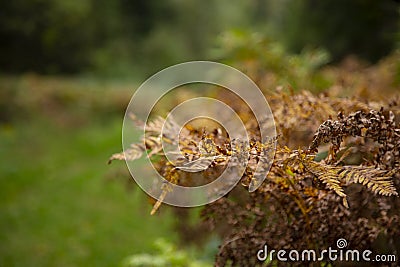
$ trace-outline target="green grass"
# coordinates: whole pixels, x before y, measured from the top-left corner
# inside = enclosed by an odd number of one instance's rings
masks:
[[[135,253],[151,253],[154,241],[160,237],[175,243],[177,236],[171,231],[172,217],[167,213],[152,217],[148,214],[152,207],[147,202],[147,196],[134,185],[130,191],[126,187],[126,168],[124,162],[117,162],[110,165],[106,164],[108,157],[121,149],[121,128],[122,118],[115,115],[100,119],[93,119],[73,127],[42,118],[40,114],[34,114],[25,119],[0,125],[0,266],[118,266],[125,257]]]

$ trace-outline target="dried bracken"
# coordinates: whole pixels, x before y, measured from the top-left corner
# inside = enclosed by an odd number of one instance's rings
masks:
[[[371,110],[368,112],[358,111],[348,116],[343,115],[343,113],[339,113],[337,121],[328,120],[321,124],[310,146],[310,150],[315,150],[322,143],[332,142],[332,151],[335,155],[339,149],[344,138],[350,136],[368,138],[378,143],[379,152],[375,154],[375,158],[374,162],[381,168],[388,169],[398,169],[400,166],[400,129],[396,127],[395,117],[393,111],[385,111],[383,108],[379,111]]]
[[[272,249],[318,249],[333,246],[338,238],[345,238],[354,249],[371,249],[379,236],[385,239],[390,246],[384,248],[398,254],[400,247],[397,240],[400,233],[400,202],[397,196],[400,189],[399,164],[399,143],[400,131],[395,120],[398,110],[396,101],[367,103],[353,99],[333,99],[327,95],[316,96],[304,91],[296,94],[278,91],[271,95],[269,100],[277,125],[278,137],[270,137],[269,142],[261,143],[258,130],[252,116],[247,115],[248,109],[228,95],[224,99],[243,120],[250,135],[250,143],[243,140],[231,140],[219,127],[209,133],[186,125],[182,130],[178,140],[174,140],[168,133],[175,125],[170,119],[162,134],[163,119],[159,117],[146,125],[146,133],[141,142],[133,145],[125,152],[113,155],[111,159],[134,160],[147,151],[149,157],[158,155],[155,165],[159,172],[171,183],[187,186],[206,184],[217,178],[229,161],[235,159],[235,164],[247,163],[240,182],[230,194],[205,207],[201,213],[205,224],[200,228],[209,227],[219,233],[223,239],[216,261],[216,266],[254,266],[267,264],[257,260],[256,253],[265,243]],[[264,182],[254,193],[245,192],[254,179],[256,166],[262,159],[267,159],[263,164],[270,170]],[[173,162],[167,159],[160,148],[162,141],[179,143],[180,151]],[[166,187],[153,209],[152,214],[159,208],[164,196],[170,192],[170,188]],[[190,169],[199,170],[198,175],[175,168],[176,164],[184,164]],[[141,128],[145,125],[141,122],[136,122]],[[274,266],[282,263],[270,262]],[[337,114],[337,121],[331,118]],[[277,147],[273,149],[276,141]]]

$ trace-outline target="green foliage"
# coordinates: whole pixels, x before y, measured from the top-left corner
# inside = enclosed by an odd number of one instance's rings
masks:
[[[49,266],[117,266],[123,258],[133,253],[144,253],[152,251],[154,239],[163,237],[175,243],[177,239],[172,227],[174,219],[168,212],[157,218],[147,215],[152,207],[146,206],[147,198],[134,184],[123,164],[107,166],[105,158],[120,145],[121,127],[121,116],[131,93],[132,83],[123,84],[92,80],[34,76],[12,77],[1,76],[0,84],[0,186],[0,266]]]
[[[186,60],[202,59],[206,57],[207,47],[211,46],[216,35],[222,30],[243,24],[246,5],[237,1],[236,5],[232,5],[230,1],[189,2],[172,0],[164,1],[131,1],[121,0],[113,1],[95,0],[73,1],[45,0],[23,1],[4,2],[0,11],[0,54],[0,71],[9,73],[33,71],[41,73],[65,73],[94,72],[103,76],[127,76],[141,79],[168,65]],[[225,8],[228,3],[231,8]]]
[[[343,0],[328,0],[324,1],[304,0],[288,0],[283,2],[286,8],[282,12],[281,20],[275,22],[275,24],[278,34],[290,51],[299,52],[306,47],[322,47],[328,50],[335,61],[339,60],[350,54],[354,54],[364,59],[374,62],[390,53],[395,46],[398,39],[400,17],[399,16],[399,7],[396,1],[355,0],[351,1]]]
[[[220,47],[224,53],[209,52],[224,31],[234,31],[237,36],[239,31],[260,32],[259,36],[240,36],[236,46],[248,45],[250,49],[242,54],[272,60],[270,67],[280,68],[280,74],[284,71],[274,60],[282,55],[283,49],[276,46],[276,41],[284,45],[290,52],[299,53],[301,63],[280,61],[284,69],[288,70],[289,82],[295,85],[306,81],[295,79],[319,64],[326,62],[326,54],[314,49],[318,48],[328,51],[334,61],[350,54],[355,54],[361,57],[375,61],[387,54],[394,48],[399,29],[398,7],[394,1],[358,1],[333,0],[318,2],[311,0],[264,0],[238,1],[218,0],[190,2],[178,0],[155,1],[123,0],[110,1],[100,0],[67,1],[55,0],[35,0],[27,1],[17,0],[10,2],[4,2],[0,11],[0,71],[8,73],[34,72],[50,74],[59,73],[93,73],[109,77],[122,76],[142,79],[167,66],[184,61],[193,60],[215,59],[225,55],[225,46]],[[254,47],[264,35],[270,36],[266,46]],[[262,49],[266,50],[266,55],[262,54]]]
[[[218,47],[213,52],[214,57],[219,59],[230,65],[238,67],[264,88],[269,88],[275,84],[290,84],[292,87],[302,89],[306,88],[319,90],[325,88],[329,83],[318,74],[317,70],[324,65],[329,62],[329,54],[322,49],[304,50],[299,54],[288,54],[284,47],[266,34],[258,33],[253,33],[242,30],[232,30],[222,34],[218,40]]]
[[[90,53],[98,40],[96,34],[94,27],[98,21],[91,20],[92,4],[90,0],[80,1],[48,1],[39,0],[35,1],[21,1],[3,2],[0,17],[0,35],[2,40],[0,48],[2,54],[0,61],[1,70],[4,72],[33,70],[50,73],[59,72],[69,72],[86,67],[90,64]]]
[[[145,254],[138,254],[130,256],[125,259],[122,266],[127,267],[165,267],[169,266],[184,267],[208,267],[212,264],[194,259],[191,255],[184,251],[179,250],[170,243],[163,239],[159,239],[154,242],[155,252],[157,253]]]

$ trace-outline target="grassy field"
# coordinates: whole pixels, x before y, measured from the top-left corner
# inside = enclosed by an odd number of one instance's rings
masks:
[[[173,242],[177,239],[171,228],[173,221],[172,216],[166,212],[157,216],[150,216],[151,205],[148,204],[146,195],[127,178],[127,171],[124,162],[117,162],[107,166],[108,157],[121,149],[122,103],[106,96],[119,95],[118,90],[109,87],[105,89],[99,84],[92,84],[88,87],[87,83],[29,78],[14,78],[10,80],[2,78],[0,82],[2,94],[0,103],[3,119],[0,123],[0,180],[0,266],[118,266],[125,257],[137,253],[152,253],[154,240],[161,237]],[[117,105],[116,109],[108,108]],[[127,90],[122,95],[127,96]]]

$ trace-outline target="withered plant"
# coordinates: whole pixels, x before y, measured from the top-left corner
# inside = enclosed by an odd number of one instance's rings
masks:
[[[398,71],[400,53],[395,53],[375,66],[365,66],[352,57],[339,66],[328,67],[314,74],[311,70],[301,77],[293,76],[298,88],[308,87],[311,91],[295,91],[289,86],[285,91],[272,73],[287,75],[258,59],[265,50],[265,46],[253,60],[235,59],[235,65],[244,69],[261,87],[273,112],[277,136],[271,136],[266,144],[261,142],[259,126],[249,107],[232,93],[223,90],[213,95],[234,109],[245,125],[250,141],[233,140],[219,127],[207,130],[186,125],[181,132],[178,140],[173,140],[167,130],[175,126],[169,121],[161,135],[164,119],[158,116],[146,124],[133,118],[138,127],[146,127],[146,134],[139,143],[134,144],[126,151],[113,155],[110,160],[136,160],[146,152],[162,176],[172,183],[187,186],[195,186],[211,182],[223,171],[230,160],[241,158],[247,160],[246,168],[238,183],[232,191],[217,201],[202,208],[200,225],[188,227],[186,209],[174,209],[181,219],[177,228],[185,242],[195,238],[197,242],[211,232],[219,234],[222,240],[215,261],[215,266],[252,266],[321,265],[342,266],[344,262],[294,262],[286,263],[275,261],[259,262],[255,254],[267,243],[269,249],[320,250],[335,246],[339,238],[347,239],[349,249],[369,249],[375,253],[394,254],[398,262],[386,262],[386,266],[398,266],[400,255],[400,199],[398,195],[400,188],[400,96],[391,94],[399,89]],[[181,155],[177,160],[189,163],[190,168],[197,168],[202,171],[196,174],[175,168],[177,163],[166,160],[161,141],[180,143]],[[261,163],[270,169],[264,181],[256,191],[250,193],[246,190],[254,179],[255,165]],[[171,191],[166,185],[158,201],[154,201],[152,215],[161,207],[163,197]],[[319,89],[312,80],[323,78],[324,93],[316,94]],[[265,89],[277,87],[273,91]],[[268,57],[265,62],[272,61]]]
[[[345,238],[352,249],[369,249],[377,253],[383,251],[400,256],[400,202],[398,196],[400,188],[400,132],[396,118],[399,114],[399,106],[395,99],[388,102],[365,102],[352,98],[340,99],[330,97],[327,93],[316,96],[306,91],[294,93],[278,91],[267,97],[274,114],[278,136],[272,138],[266,143],[261,143],[257,126],[252,117],[246,115],[248,111],[242,104],[225,94],[225,100],[243,119],[250,135],[250,143],[239,140],[232,140],[218,128],[210,132],[188,126],[182,131],[179,140],[170,140],[167,130],[161,135],[164,120],[159,116],[146,125],[146,134],[140,143],[134,144],[126,151],[113,155],[110,160],[136,160],[147,150],[149,158],[158,155],[155,164],[164,178],[175,184],[190,186],[211,182],[222,171],[232,157],[247,151],[248,163],[240,182],[232,192],[215,202],[204,207],[202,211],[203,224],[201,230],[206,226],[220,234],[223,241],[216,257],[216,266],[253,266],[267,264],[257,260],[256,253],[265,243],[272,249],[322,249],[335,245],[338,238]],[[181,160],[193,162],[192,168],[206,168],[201,175],[194,175],[175,168],[176,162],[169,162],[162,152],[161,139],[171,142],[179,142],[182,154]],[[254,177],[254,171],[262,153],[269,155],[271,167],[266,179],[255,192],[249,193],[245,191]],[[155,203],[152,213],[156,212],[169,189],[165,187],[159,201]],[[144,122],[135,121],[141,128]],[[272,265],[283,264],[278,262],[268,262]],[[273,141],[278,145],[273,152]]]

